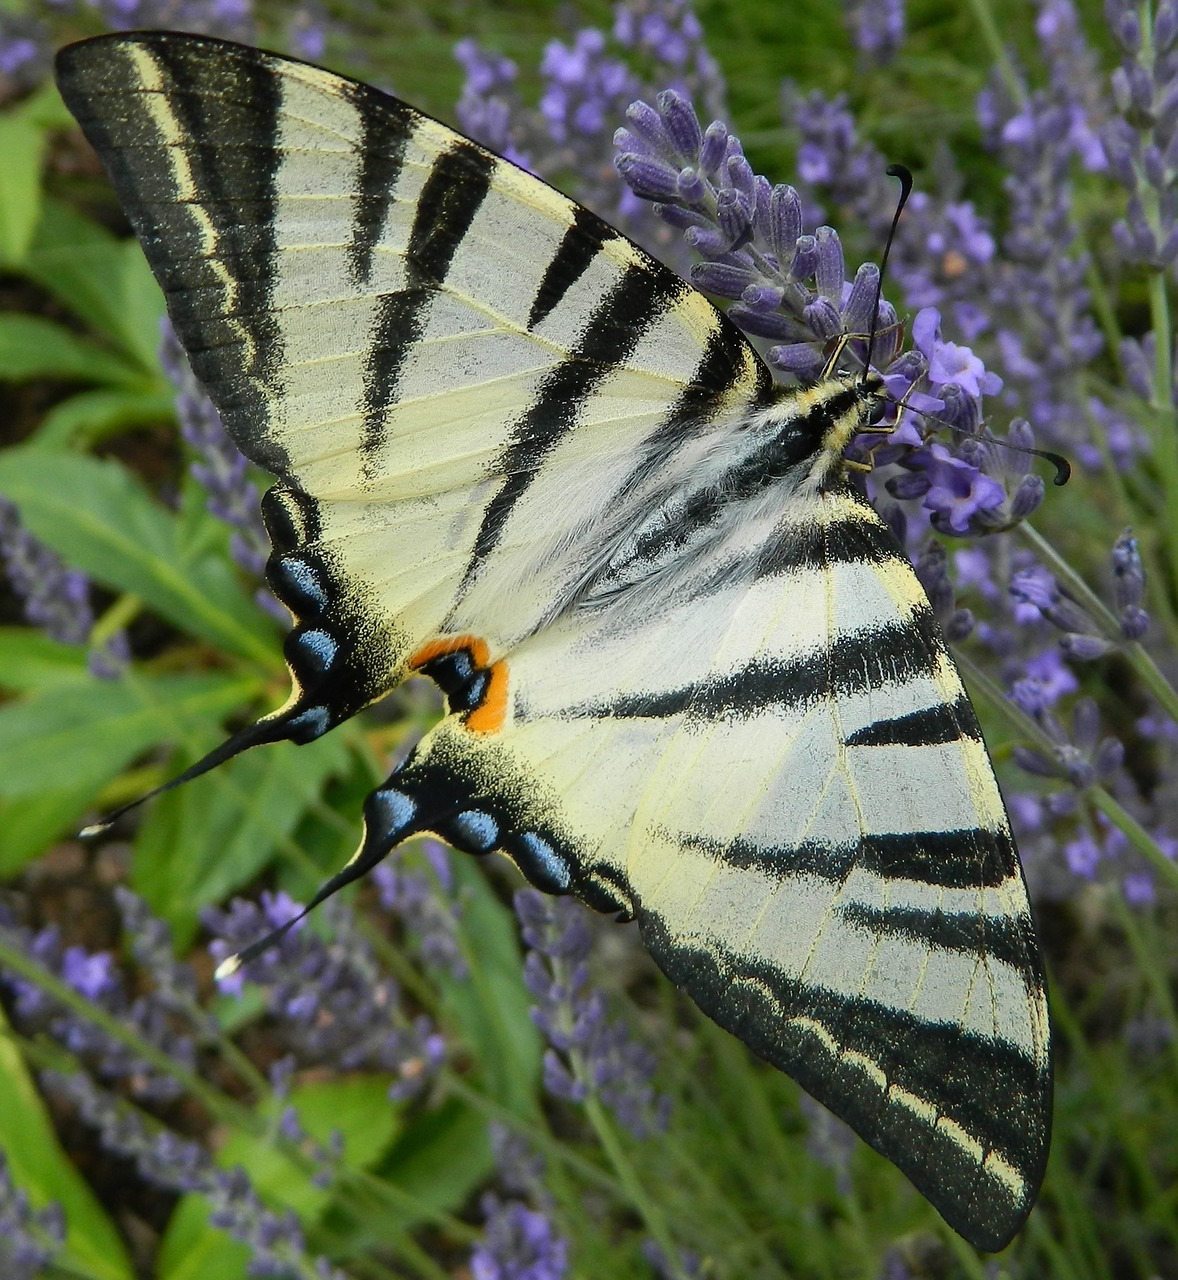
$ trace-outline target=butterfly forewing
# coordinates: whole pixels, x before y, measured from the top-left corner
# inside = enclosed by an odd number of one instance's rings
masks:
[[[365,805],[366,839],[340,883],[417,831],[434,830],[471,852],[507,851],[536,885],[635,916],[657,962],[710,1015],[800,1082],[905,1171],[955,1229],[983,1248],[1002,1247],[1029,1213],[1047,1157],[1051,1072],[1044,987],[1018,858],[976,721],[912,569],[876,515],[845,484],[837,445],[868,415],[872,387],[831,379],[805,391],[780,390],[742,337],[706,300],[600,220],[512,165],[385,94],[297,62],[208,39],[150,33],[84,41],[59,55],[62,94],[104,159],[165,292],[174,325],[237,443],[280,478],[264,504],[275,548],[269,578],[297,620],[286,650],[296,687],[289,703],[191,771],[262,740],[316,737],[416,670],[436,678],[451,712]]]

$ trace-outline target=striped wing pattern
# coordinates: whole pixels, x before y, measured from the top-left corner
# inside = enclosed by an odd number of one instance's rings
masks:
[[[1017,854],[975,718],[913,571],[885,527],[844,481],[840,450],[868,413],[876,387],[831,379],[805,391],[780,390],[738,332],[708,302],[601,221],[518,169],[385,94],[301,63],[208,39],[149,33],[87,41],[59,55],[61,92],[105,161],[162,286],[178,333],[241,449],[279,477],[263,506],[275,548],[268,576],[296,619],[285,649],[295,685],[289,702],[194,767],[194,774],[259,741],[314,738],[416,671],[434,676],[452,712],[367,802],[362,849],[327,889],[353,878],[407,836],[431,829],[474,854],[502,849],[538,886],[636,917],[656,961],[710,1016],[798,1080],[904,1171],[956,1229],[982,1248],[1001,1248],[1027,1217],[1042,1176],[1049,1138],[1051,1085],[1045,989]]]

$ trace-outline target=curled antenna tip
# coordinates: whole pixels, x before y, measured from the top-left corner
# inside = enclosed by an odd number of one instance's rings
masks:
[[[905,201],[914,184],[913,174],[904,164],[895,163],[887,167],[885,172],[889,176],[896,177],[901,183],[903,194],[901,204]]]
[[[235,954],[228,957],[218,965],[213,974],[214,981],[221,982],[233,976],[241,967],[241,959],[240,954]]]
[[[111,823],[109,819],[105,819],[95,823],[87,825],[78,831],[78,838],[87,839],[95,836],[110,828]]]
[[[1062,486],[1067,484],[1071,476],[1071,466],[1068,460],[1062,455],[1049,451],[1042,451],[1042,456],[1056,468],[1056,474],[1053,480],[1054,486]]]

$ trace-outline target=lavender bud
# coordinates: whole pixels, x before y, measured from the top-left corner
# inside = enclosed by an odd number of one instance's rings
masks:
[[[829,226],[819,226],[815,234],[817,253],[816,284],[817,292],[837,305],[841,304],[843,288],[846,277],[845,260],[840,240],[836,231]]]
[[[684,208],[677,204],[654,203],[653,207],[655,214],[661,219],[677,229],[684,230],[690,227],[708,227],[712,225],[710,218],[696,210]]]
[[[1101,742],[1095,753],[1094,762],[1094,769],[1099,777],[1106,778],[1117,771],[1122,766],[1124,759],[1124,745],[1120,740],[1113,737],[1106,737]]]
[[[802,282],[815,276],[818,263],[818,254],[816,241],[814,236],[806,234],[797,237],[792,263],[789,268],[789,276],[793,281]]]
[[[679,197],[678,174],[662,163],[631,153],[615,157],[615,167],[637,196],[654,200],[673,200]]]
[[[638,149],[652,155],[663,156],[672,148],[662,117],[657,110],[644,101],[639,100],[630,104],[625,113],[633,128],[633,132],[645,145]]]
[[[1165,54],[1175,42],[1178,37],[1178,5],[1171,0],[1162,0],[1156,12],[1154,27],[1154,47],[1158,54]]]
[[[705,174],[714,176],[723,160],[727,150],[728,128],[721,121],[713,121],[705,130],[699,153],[699,168]]]
[[[781,306],[784,296],[784,289],[779,286],[757,283],[745,288],[741,295],[741,301],[753,310],[767,312],[773,311]]]
[[[842,331],[841,317],[835,305],[826,297],[820,296],[803,308],[803,319],[816,336],[825,340],[840,335]]]
[[[1048,778],[1058,777],[1057,766],[1038,752],[1016,743],[1011,749],[1011,755],[1016,765],[1033,776]]]
[[[788,343],[804,341],[812,336],[803,326],[781,311],[764,311],[750,307],[742,302],[737,302],[728,308],[728,317],[742,329],[755,336]]]
[[[1138,396],[1148,402],[1152,394],[1152,372],[1150,362],[1140,342],[1136,339],[1129,337],[1122,339],[1119,348],[1121,364],[1125,379],[1131,390]]]
[[[1016,523],[1027,519],[1039,507],[1045,495],[1045,484],[1041,477],[1034,475],[1027,475],[1020,481],[1010,504],[1010,520]]]
[[[951,613],[943,625],[943,634],[950,643],[959,643],[968,637],[974,630],[976,621],[972,611],[968,609],[959,609]]]
[[[680,171],[677,182],[680,200],[687,204],[701,204],[707,196],[707,185],[697,171],[689,166]]]
[[[1106,655],[1116,647],[1113,643],[1100,637],[1078,633],[1067,633],[1060,639],[1060,646],[1065,655],[1074,660],[1083,662],[1095,660]]]
[[[1139,605],[1144,597],[1145,577],[1137,540],[1129,529],[1118,537],[1112,552],[1112,560],[1115,582],[1115,597],[1118,609],[1123,610],[1132,605]]]
[[[755,207],[756,191],[755,174],[746,157],[743,154],[729,157],[726,167],[730,184],[740,192],[748,200],[750,208]]]
[[[1120,619],[1121,630],[1124,638],[1130,641],[1136,641],[1141,639],[1149,628],[1150,620],[1148,612],[1137,606],[1129,606],[1123,612]]]
[[[746,240],[751,230],[751,209],[747,199],[743,193],[733,188],[722,188],[717,196],[716,216],[721,232],[727,237],[729,246],[734,248]]]
[[[675,90],[666,90],[658,95],[657,101],[666,135],[678,155],[685,161],[694,162],[699,155],[703,139],[702,132],[693,105],[689,99]]]
[[[684,238],[688,245],[705,258],[719,257],[730,251],[732,241],[719,231],[707,226],[692,226],[685,231]]]
[[[772,347],[767,354],[767,361],[772,367],[794,376],[804,382],[812,381],[819,375],[825,363],[820,353],[812,343],[792,343]],[[741,321],[741,328],[747,328],[745,324]]]
[[[692,283],[701,290],[732,299],[741,298],[746,289],[757,283],[759,277],[749,268],[716,262],[694,264],[690,272]]]
[[[1157,146],[1153,144],[1149,144],[1143,149],[1142,158],[1143,169],[1147,180],[1153,187],[1160,190],[1166,188],[1167,178],[1163,157]]]
[[[787,269],[797,250],[798,240],[802,233],[802,214],[800,198],[794,188],[785,184],[779,184],[773,187],[770,202],[770,230],[768,238],[770,246],[782,270]]]
[[[872,318],[879,281],[879,268],[871,263],[864,263],[859,267],[843,312],[845,330],[850,333],[865,334],[870,331]]]

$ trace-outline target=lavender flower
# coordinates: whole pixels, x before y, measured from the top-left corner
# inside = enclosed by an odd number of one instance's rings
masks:
[[[1140,264],[1154,271],[1170,270],[1178,258],[1178,16],[1173,3],[1162,3],[1154,10],[1152,31],[1141,31],[1141,8],[1121,0],[1107,0],[1106,15],[1111,32],[1122,50],[1122,62],[1112,75],[1112,91],[1117,115],[1108,121],[1101,135],[1111,176],[1129,191],[1125,217],[1114,223],[1113,237],[1127,262]]]
[[[371,874],[382,907],[400,918],[415,936],[423,965],[447,971],[456,980],[468,975],[467,963],[462,953],[457,927],[463,908],[463,901],[455,895],[454,877],[448,850],[436,840],[428,839],[422,842],[421,849],[426,867],[413,866],[404,854],[379,864]]]
[[[657,1096],[650,1082],[658,1062],[653,1054],[633,1039],[621,1023],[609,1019],[602,994],[590,988],[587,961],[591,939],[584,908],[567,898],[553,898],[528,888],[517,892],[513,901],[529,951],[525,959],[524,981],[535,1000],[533,1019],[551,1044],[544,1058],[544,1082],[551,1095],[577,1103],[592,1095],[599,1097],[637,1137],[666,1126],[670,1099]]]
[[[844,0],[844,14],[854,42],[864,64],[885,65],[893,59],[901,46],[905,33],[905,0]]]
[[[82,645],[92,638],[94,617],[90,604],[90,583],[80,571],[67,568],[57,556],[24,527],[14,504],[0,495],[0,556],[13,589],[22,602],[27,621],[43,629],[53,639],[65,644]],[[126,634],[120,630],[109,634],[90,648],[87,661],[91,674],[100,679],[115,679],[122,675],[130,662],[130,646]]]
[[[1014,760],[1027,772],[1037,776],[1062,778],[1075,788],[1080,790],[1107,780],[1120,769],[1124,758],[1124,748],[1118,738],[1100,735],[1100,714],[1096,703],[1088,698],[1082,698],[1074,706],[1071,736],[1050,710],[1042,706],[1024,706],[1024,710],[1033,717],[1043,730],[1052,745],[1052,755],[1020,745],[1013,747]]]
[[[221,982],[223,991],[238,993],[247,978],[262,988],[268,1009],[275,1015],[288,1049],[303,1065],[332,1065],[343,1070],[371,1070],[391,1073],[397,1078],[390,1095],[400,1100],[421,1092],[433,1078],[444,1059],[445,1043],[427,1017],[412,1018],[403,1011],[398,985],[378,968],[369,946],[360,935],[348,910],[331,902],[323,911],[335,924],[335,940],[328,943],[308,929],[297,926],[249,964]],[[261,906],[238,899],[225,911],[209,908],[201,916],[214,937],[209,949],[219,962],[296,916],[300,906],[284,894],[263,894]]]
[[[94,1085],[86,1075],[49,1071],[42,1074],[45,1086],[73,1104],[86,1122],[100,1131],[102,1146],[110,1152],[133,1159],[141,1175],[150,1183],[175,1192],[197,1192],[209,1200],[209,1222],[250,1248],[250,1275],[290,1276],[293,1272],[309,1280],[345,1280],[344,1274],[323,1259],[309,1256],[302,1228],[292,1211],[277,1213],[265,1206],[242,1169],[218,1169],[203,1148],[148,1120],[141,1113]]]
[[[517,1201],[501,1201],[492,1195],[483,1197],[482,1207],[486,1221],[484,1239],[472,1252],[470,1262],[471,1280],[561,1280],[568,1271],[568,1246],[566,1240],[556,1234],[546,1216]]]
[[[232,528],[230,550],[234,560],[256,578],[263,575],[271,546],[260,515],[258,488],[249,477],[249,463],[228,434],[214,405],[194,373],[168,319],[161,321],[160,361],[165,373],[176,389],[176,409],[183,437],[196,456],[190,471],[207,493],[207,510]],[[266,588],[260,588],[254,595],[259,604],[279,621],[289,621],[288,613]]]
[[[27,1194],[13,1183],[4,1152],[0,1147],[0,1269],[7,1280],[36,1280],[52,1263],[65,1242],[65,1223],[63,1211],[58,1203],[54,1202],[37,1211],[32,1208]]]
[[[52,925],[38,931],[6,921],[0,924],[0,932],[9,944],[25,953],[94,1005],[132,1030],[136,1036],[162,1051],[188,1072],[196,1068],[196,1042],[192,1035],[176,1026],[174,1005],[149,994],[131,995],[110,953],[91,953],[78,946],[63,946],[58,928]],[[13,996],[14,1021],[23,1034],[47,1033],[89,1067],[101,1081],[124,1084],[135,1098],[164,1102],[177,1098],[182,1090],[175,1079],[135,1053],[129,1046],[97,1023],[72,1011],[40,986],[14,972],[0,972],[0,981]]]

